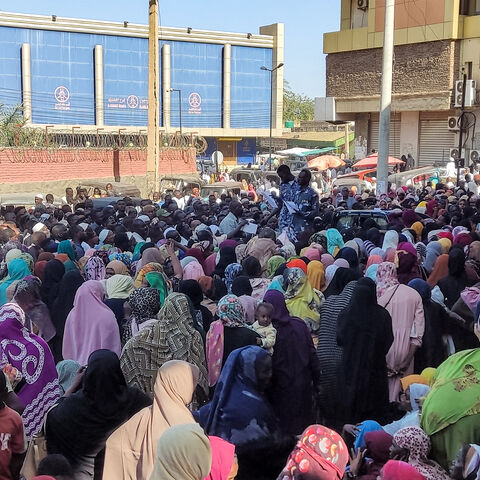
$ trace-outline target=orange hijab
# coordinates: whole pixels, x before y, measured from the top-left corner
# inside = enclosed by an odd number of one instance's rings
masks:
[[[310,261],[307,267],[307,275],[310,283],[313,288],[317,290],[322,291],[326,288],[325,270],[323,265],[320,261],[314,260]]]

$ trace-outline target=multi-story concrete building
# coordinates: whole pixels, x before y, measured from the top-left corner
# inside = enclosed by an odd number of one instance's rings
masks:
[[[390,135],[390,154],[397,156],[410,153],[419,164],[446,163],[450,157],[450,149],[458,146],[458,132],[453,120],[449,129],[448,118],[459,115],[460,109],[456,107],[456,82],[462,78],[462,70],[467,75],[470,101],[466,98],[469,112],[467,120],[468,132],[464,146],[469,150],[480,149],[480,123],[475,131],[474,118],[479,118],[480,66],[480,0],[395,0],[395,36],[392,111]],[[341,0],[340,31],[324,34],[324,51],[326,55],[326,98],[316,98],[316,120],[355,120],[355,158],[361,158],[373,149],[378,149],[380,91],[381,85],[385,0]]]
[[[122,22],[111,22],[0,12],[0,103],[10,105],[23,103],[26,118],[32,126],[42,128],[51,124],[49,132],[75,129],[76,133],[98,131],[146,132],[148,101],[148,26]],[[274,67],[283,61],[284,29],[282,23],[260,27],[259,33],[233,33],[161,26],[159,33],[160,53],[161,131],[172,133],[179,129],[180,108],[184,133],[195,132],[208,140],[207,155],[219,149],[229,163],[254,161],[257,137],[269,136],[270,114],[272,109],[274,135],[282,135],[283,83],[283,68],[273,73],[273,101],[271,106],[270,73],[260,69]],[[180,107],[178,93],[170,88],[181,90],[182,99]]]

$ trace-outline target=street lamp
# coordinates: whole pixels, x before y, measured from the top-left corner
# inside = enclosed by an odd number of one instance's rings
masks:
[[[269,145],[269,170],[271,170],[272,160],[272,126],[273,114],[272,116],[273,108],[273,72],[280,68],[284,66],[284,63],[279,63],[275,68],[271,69],[264,66],[260,67],[260,69],[266,71],[270,72],[270,88],[271,92],[270,117],[270,124]]]
[[[179,119],[180,133],[182,136],[182,103],[181,90],[179,89],[170,88],[168,91],[171,92],[178,92],[179,102]]]

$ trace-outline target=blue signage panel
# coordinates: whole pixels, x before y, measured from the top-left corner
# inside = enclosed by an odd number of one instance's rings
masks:
[[[21,90],[21,45],[24,41],[24,35],[21,29],[0,26],[0,94],[0,103],[9,106],[19,105],[22,101]]]
[[[272,49],[232,46],[231,57],[231,128],[268,128],[270,120],[270,73],[261,69],[262,65],[271,69],[272,61]]]
[[[242,138],[237,144],[237,163],[242,164],[255,163],[256,149],[256,138]]]
[[[93,48],[96,42],[96,36],[92,35],[66,32],[35,30],[30,30],[32,86],[32,115],[34,123],[55,124],[95,124],[94,105],[94,81]]]
[[[148,118],[148,38],[133,38],[113,36],[106,36],[104,40],[104,121],[106,125],[133,125],[146,126]]]
[[[171,42],[171,87],[182,91],[182,125],[190,127],[222,127],[222,77],[223,47],[219,45],[184,42]],[[171,126],[179,127],[179,106],[178,92],[171,92]]]

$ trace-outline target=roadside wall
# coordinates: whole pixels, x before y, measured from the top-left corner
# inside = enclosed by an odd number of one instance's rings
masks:
[[[25,191],[36,191],[44,193],[64,194],[66,187],[75,187],[83,180],[98,181],[104,184],[114,180],[137,185],[143,193],[146,187],[146,175],[147,155],[145,150],[135,149],[127,150],[61,149],[50,150],[42,149],[5,148],[0,150],[0,193],[13,193]],[[159,175],[196,173],[196,152],[194,148],[187,149],[165,148],[160,150],[159,165]]]

